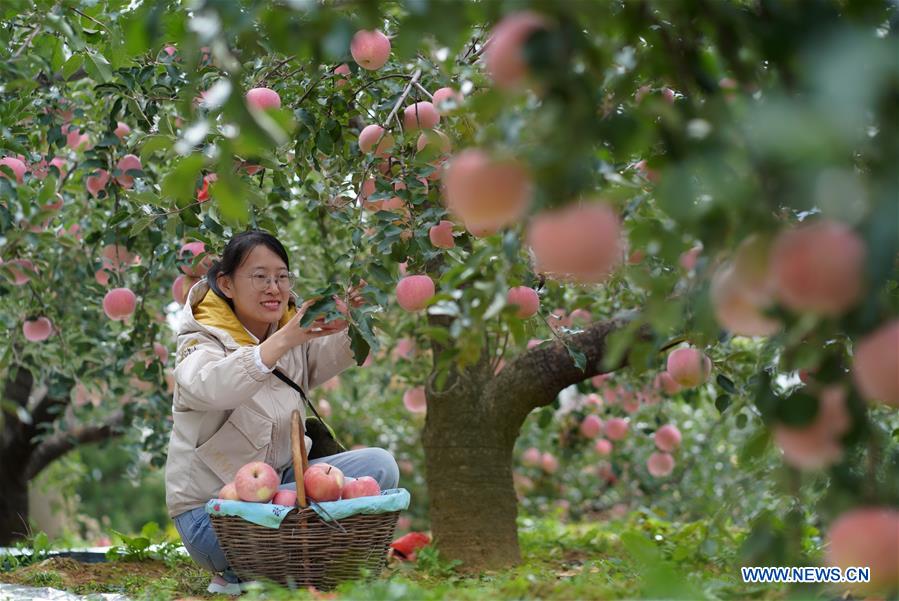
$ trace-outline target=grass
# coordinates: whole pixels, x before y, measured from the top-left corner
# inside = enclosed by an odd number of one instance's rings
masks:
[[[564,524],[553,518],[520,520],[521,565],[506,570],[467,575],[458,572],[455,565],[442,559],[435,548],[422,549],[416,563],[391,562],[379,579],[372,582],[348,581],[332,592],[294,590],[263,584],[240,598],[246,601],[310,599],[394,600],[573,599],[651,598],[766,599],[832,597],[834,591],[816,590],[789,591],[785,585],[744,585],[739,579],[738,549],[741,532],[717,532],[705,521],[683,524],[667,522],[647,513],[635,513],[623,521]],[[0,581],[36,586],[52,586],[79,594],[100,593],[123,593],[134,599],[162,600],[179,599],[229,599],[205,593],[210,576],[189,560],[169,557],[166,562],[155,559],[86,564],[56,557],[0,574]]]

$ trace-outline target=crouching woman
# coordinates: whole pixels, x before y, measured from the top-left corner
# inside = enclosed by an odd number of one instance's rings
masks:
[[[306,420],[301,395],[273,373],[276,368],[307,392],[349,367],[354,363],[345,321],[315,322],[304,329],[299,322],[312,300],[299,307],[292,291],[293,278],[285,248],[272,234],[256,230],[237,234],[228,242],[220,261],[214,262],[206,277],[191,288],[179,319],[172,428],[165,471],[167,509],[191,558],[213,574],[209,592],[240,593],[238,578],[229,568],[204,508],[247,462],[264,461],[277,471],[284,486],[294,481],[290,447],[290,416],[296,408]],[[363,448],[312,460],[310,464],[325,461],[341,469],[348,478],[372,476],[383,489],[397,487],[399,474],[395,459],[381,448]],[[350,290],[350,301],[361,301],[356,290]],[[313,442],[306,436],[307,452]]]

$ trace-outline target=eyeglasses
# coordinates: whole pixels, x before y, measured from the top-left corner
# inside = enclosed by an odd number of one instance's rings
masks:
[[[274,280],[280,290],[285,291],[292,289],[296,279],[295,274],[281,274],[277,276],[270,276],[263,274],[253,274],[248,276],[251,280],[254,289],[260,292],[266,291]]]

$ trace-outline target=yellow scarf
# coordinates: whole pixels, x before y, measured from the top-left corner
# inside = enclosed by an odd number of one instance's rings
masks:
[[[252,346],[258,344],[239,320],[227,302],[209,289],[202,300],[194,309],[194,317],[198,322],[208,326],[212,326],[226,331],[240,346]],[[288,302],[288,308],[280,319],[277,329],[283,327],[297,312],[295,301],[292,294]]]

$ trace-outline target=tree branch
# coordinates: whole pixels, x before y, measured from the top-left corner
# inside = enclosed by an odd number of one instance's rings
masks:
[[[25,471],[26,480],[31,480],[49,464],[77,446],[83,444],[102,441],[122,434],[118,430],[125,420],[123,411],[118,411],[103,423],[96,425],[84,425],[67,432],[61,432],[48,437],[37,446],[31,456]]]
[[[582,332],[564,337],[566,343],[586,356],[585,370],[581,371],[573,362],[565,346],[560,342],[533,348],[518,357],[489,382],[484,398],[502,400],[502,405],[492,409],[511,417],[516,429],[533,409],[550,404],[560,391],[567,387],[604,372],[602,368],[607,348],[607,338],[612,334],[628,326],[633,318],[624,317],[594,323]],[[649,340],[651,332],[646,325],[634,334],[640,339]],[[621,362],[610,371],[621,368],[626,364],[628,353],[624,353]]]
[[[10,367],[10,371],[15,370],[15,377],[8,376],[3,391],[3,399],[12,402],[15,406],[25,408],[32,391],[34,379],[30,370],[14,364]],[[0,449],[5,449],[8,444],[16,439],[24,425],[21,422],[17,413],[9,413],[4,416],[3,423],[3,429],[0,433]]]

